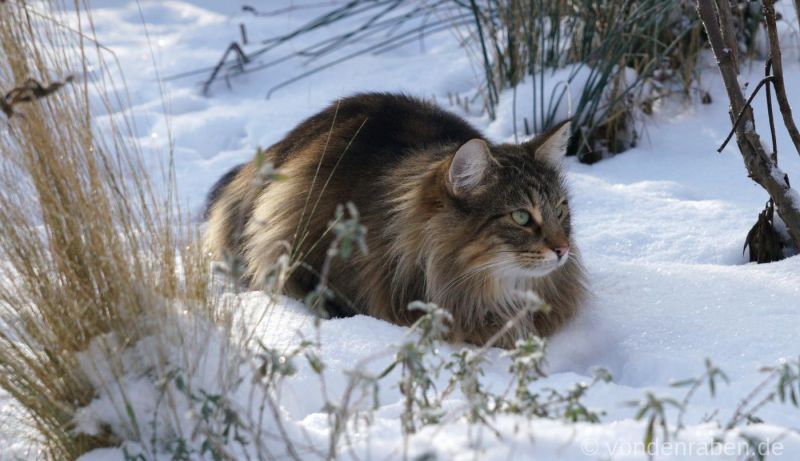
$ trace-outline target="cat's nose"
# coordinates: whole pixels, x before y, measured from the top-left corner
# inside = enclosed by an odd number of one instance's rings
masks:
[[[551,249],[556,253],[556,254],[559,260],[568,255],[569,251],[569,246],[567,245],[561,245],[563,246],[558,246]]]

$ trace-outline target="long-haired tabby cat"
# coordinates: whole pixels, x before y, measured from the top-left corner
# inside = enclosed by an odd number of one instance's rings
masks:
[[[535,290],[552,308],[549,313],[539,312],[525,316],[495,344],[512,347],[515,339],[528,334],[549,335],[573,316],[586,297],[585,281],[577,250],[571,236],[570,212],[560,164],[569,135],[569,123],[565,122],[524,144],[492,144],[464,120],[429,103],[408,96],[388,94],[362,94],[340,100],[302,123],[266,152],[265,160],[273,163],[284,179],[264,184],[256,180],[258,173],[255,161],[232,170],[221,179],[210,193],[206,244],[216,258],[234,254],[244,262],[247,281],[257,289],[288,249],[302,262],[286,286],[289,294],[301,296],[314,288],[330,242],[329,224],[339,203],[354,203],[367,230],[368,254],[359,254],[344,263],[336,259],[329,273],[329,285],[337,296],[331,308],[333,315],[365,314],[407,326],[420,314],[406,308],[412,300],[433,302],[452,313],[451,340],[483,344],[496,333],[525,305],[524,291]]]

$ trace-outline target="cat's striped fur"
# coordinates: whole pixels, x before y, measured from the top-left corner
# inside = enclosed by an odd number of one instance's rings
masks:
[[[354,202],[367,229],[368,255],[358,254],[345,263],[335,260],[329,281],[338,298],[330,307],[334,315],[365,314],[407,326],[420,314],[407,310],[408,303],[415,300],[434,302],[453,314],[451,339],[483,344],[514,316],[523,304],[522,290],[533,289],[553,308],[549,314],[537,313],[524,317],[498,344],[509,348],[517,337],[529,334],[550,335],[572,317],[586,299],[585,279],[571,232],[569,210],[560,165],[570,126],[564,123],[522,145],[492,144],[464,120],[429,103],[398,94],[361,94],[339,101],[305,121],[266,151],[266,160],[273,163],[285,179],[265,184],[255,181],[256,163],[248,163],[221,180],[210,195],[206,244],[216,257],[239,255],[245,263],[247,282],[258,288],[280,256],[290,251],[302,260],[304,268],[294,271],[286,290],[298,297],[313,289],[332,236],[325,233],[339,203]]]

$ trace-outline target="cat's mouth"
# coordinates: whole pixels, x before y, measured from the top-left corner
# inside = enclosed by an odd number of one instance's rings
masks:
[[[548,250],[544,252],[530,253],[520,253],[516,259],[519,275],[525,277],[544,277],[565,264],[569,258],[569,253],[558,256],[554,251]]]
[[[526,266],[520,266],[519,271],[521,276],[526,277],[543,277],[548,275],[560,266],[559,262],[553,261],[555,262],[547,262],[534,266],[524,265]]]

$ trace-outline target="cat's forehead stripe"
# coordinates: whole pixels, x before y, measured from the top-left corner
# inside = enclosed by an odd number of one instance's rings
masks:
[[[543,222],[543,219],[541,211],[538,206],[536,206],[532,208],[531,213],[532,217],[537,224],[541,226]]]

